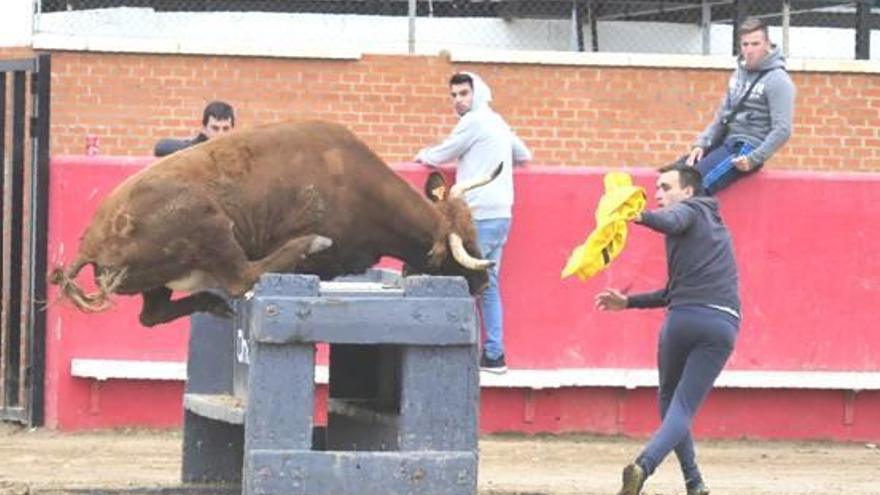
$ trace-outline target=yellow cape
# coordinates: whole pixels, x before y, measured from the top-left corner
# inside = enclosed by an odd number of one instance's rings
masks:
[[[633,186],[631,175],[621,172],[610,172],[605,175],[604,180],[605,194],[600,198],[595,215],[596,227],[583,244],[575,248],[562,272],[562,279],[575,274],[582,280],[588,279],[609,265],[623,250],[627,237],[627,222],[643,211],[646,204],[646,195],[643,187]]]

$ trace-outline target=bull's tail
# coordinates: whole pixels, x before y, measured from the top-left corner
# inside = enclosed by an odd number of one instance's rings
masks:
[[[83,259],[78,259],[65,271],[63,266],[56,267],[49,276],[49,282],[60,287],[61,296],[71,301],[80,310],[87,313],[93,313],[103,311],[112,306],[111,296],[125,278],[125,270],[104,273],[96,277],[97,291],[87,294],[75,281],[78,274],[85,265],[91,262]]]

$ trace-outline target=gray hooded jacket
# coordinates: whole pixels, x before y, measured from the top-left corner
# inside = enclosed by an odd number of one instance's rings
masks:
[[[416,155],[416,160],[435,166],[458,159],[456,178],[457,182],[488,176],[501,163],[505,164],[498,178],[486,185],[467,192],[464,197],[472,211],[474,218],[478,220],[501,218],[510,218],[514,196],[512,166],[514,162],[527,161],[531,159],[530,151],[505,122],[489,105],[492,98],[490,89],[477,74],[465,73],[471,76],[473,83],[472,109],[462,116],[449,137],[440,144],[422,150]]]
[[[755,148],[748,156],[752,163],[763,164],[787,141],[791,133],[795,93],[795,88],[791,79],[785,69],[785,60],[779,48],[774,46],[772,50],[755,70],[747,70],[742,59],[738,59],[738,66],[729,80],[727,93],[714,120],[697,139],[695,146],[706,148],[724,131],[723,118],[728,115],[740,100],[754,79],[764,70],[769,70],[754,87],[748,99],[729,125],[728,139],[735,139],[752,144]]]

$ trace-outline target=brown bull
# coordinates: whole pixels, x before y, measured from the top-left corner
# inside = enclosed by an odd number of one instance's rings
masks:
[[[68,269],[57,268],[50,278],[81,311],[93,312],[109,308],[111,294],[143,294],[140,322],[148,327],[202,310],[226,316],[230,309],[223,298],[206,290],[219,289],[236,298],[249,290],[264,272],[314,273],[326,280],[342,274],[362,273],[385,255],[404,260],[410,272],[465,276],[473,294],[482,290],[488,280],[486,270],[492,263],[478,258],[476,234],[468,207],[460,197],[463,189],[486,183],[456,186],[448,197],[432,203],[394,173],[377,155],[343,126],[324,122],[279,123],[223,136],[165,158],[127,179],[102,201],[82,237],[78,255]],[[93,264],[98,290],[87,294],[74,280],[86,264]],[[172,301],[172,290],[189,291],[191,295]]]

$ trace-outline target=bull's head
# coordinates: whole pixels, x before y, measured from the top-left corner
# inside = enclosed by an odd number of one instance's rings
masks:
[[[424,188],[425,194],[440,212],[442,219],[442,226],[436,241],[427,255],[427,273],[462,276],[467,280],[471,294],[480,294],[488,284],[489,279],[487,270],[494,266],[494,262],[483,258],[477,242],[477,235],[470,209],[463,199],[465,192],[489,183],[499,175],[504,163],[498,165],[491,175],[468,182],[457,183],[449,188],[442,173],[433,170],[427,178]],[[412,271],[409,266],[406,271]]]

